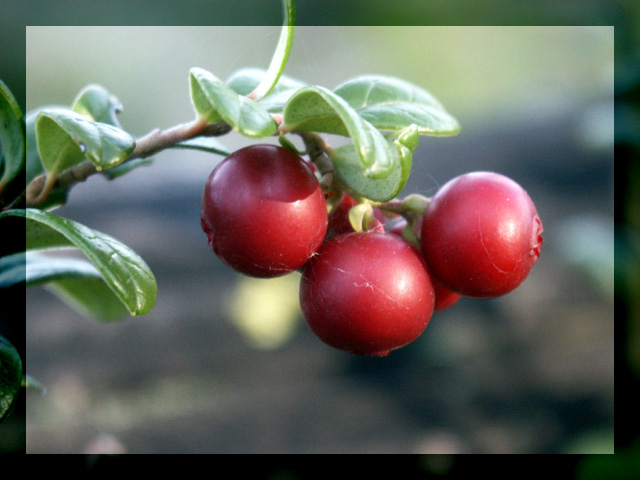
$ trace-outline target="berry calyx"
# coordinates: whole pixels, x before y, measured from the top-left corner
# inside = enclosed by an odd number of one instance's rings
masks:
[[[304,268],[300,286],[300,302],[304,318],[312,331],[324,342],[336,348],[355,354],[377,356],[386,356],[393,350],[412,342],[424,331],[433,313],[435,295],[423,258],[415,247],[396,235],[376,232],[360,232],[339,235],[327,240]]]
[[[456,177],[445,184],[431,200],[422,222],[421,237],[422,252],[432,275],[449,289],[461,295],[477,298],[491,298],[506,294],[520,285],[526,278],[539,257],[543,228],[535,206],[527,193],[519,184],[505,176],[491,172],[473,172]]]
[[[354,233],[355,231],[350,219],[350,213],[353,207],[359,205],[357,200],[345,193],[342,197],[340,201],[331,212],[328,219],[328,234],[332,236],[337,234]],[[372,230],[384,232],[384,226],[387,222],[383,212],[377,208],[372,208],[372,218],[370,218],[369,225],[363,230]]]
[[[211,173],[205,185],[202,198],[201,217],[202,227],[214,252],[227,264],[239,272],[251,276],[267,278],[287,274],[303,266],[321,245],[327,231],[327,213],[325,199],[320,185],[309,165],[300,157],[291,151],[275,145],[252,145],[234,152],[220,163]]]

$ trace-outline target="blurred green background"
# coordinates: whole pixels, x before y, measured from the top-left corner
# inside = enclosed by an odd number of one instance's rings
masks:
[[[286,74],[330,88],[354,75],[373,72],[399,76],[422,86],[438,97],[463,126],[461,135],[451,138],[422,138],[407,191],[431,195],[452,176],[473,169],[496,169],[520,181],[536,202],[545,227],[544,253],[526,283],[511,295],[490,301],[465,301],[435,317],[419,341],[384,360],[352,357],[324,346],[307,331],[295,306],[296,277],[268,283],[241,279],[213,258],[197,221],[202,183],[219,158],[190,152],[159,153],[154,164],[111,183],[96,177],[76,187],[60,213],[115,236],[141,253],[159,278],[159,303],[149,316],[106,327],[86,321],[41,289],[27,292],[27,348],[29,372],[48,386],[47,395],[27,397],[27,450],[33,453],[99,452],[190,453],[203,452],[610,453],[613,449],[614,287],[614,216],[624,222],[628,209],[614,210],[614,65],[637,39],[618,25],[635,19],[628,2],[556,2],[493,2],[520,27],[436,26],[322,27],[315,24],[382,23],[482,23],[483,15],[471,2],[455,13],[439,2],[350,2],[298,3],[298,26]],[[136,136],[192,118],[187,82],[188,68],[200,65],[222,78],[245,66],[267,67],[280,30],[276,27],[229,26],[241,11],[244,26],[280,23],[279,2],[207,2],[184,2],[183,17],[191,25],[214,18],[227,21],[219,27],[28,27],[26,31],[26,110],[45,104],[68,104],[85,84],[98,82],[123,102],[122,125]],[[638,324],[628,301],[634,289],[633,229],[615,238],[630,256],[616,275],[616,302]],[[33,23],[81,23],[59,5],[35,10]],[[145,23],[172,23],[171,9],[147,9],[142,1],[129,13]],[[77,14],[89,26],[91,17],[120,20],[114,2]],[[626,105],[638,98],[634,62],[629,62]],[[638,350],[615,349],[626,365]],[[232,149],[249,141],[232,135],[224,140]],[[625,144],[634,158],[634,135]],[[568,26],[534,26],[557,22]],[[217,16],[202,13],[215,7]]]

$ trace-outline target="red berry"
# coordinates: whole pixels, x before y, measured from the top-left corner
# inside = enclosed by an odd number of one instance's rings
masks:
[[[339,235],[327,240],[304,268],[300,288],[301,308],[305,319],[312,331],[324,342],[339,349],[356,354],[382,356],[415,340],[425,329],[432,315],[434,306],[434,291],[422,257],[417,249],[396,235],[374,232],[365,232]]]
[[[236,151],[220,163],[213,171],[206,182],[202,199],[201,222],[213,250],[224,262],[239,272],[256,277],[275,277],[289,273],[303,266],[322,244],[327,228],[327,213],[325,199],[319,183],[310,167],[302,158],[290,151],[274,145],[253,145]]]
[[[448,289],[430,274],[431,283],[434,289],[435,299],[434,312],[440,311],[450,307],[460,299],[460,295]],[[406,219],[401,219],[394,224],[388,232],[401,236],[404,229],[408,225]]]
[[[523,282],[539,257],[543,228],[535,207],[526,191],[517,183],[502,175],[489,172],[475,172],[459,176],[446,183],[436,194],[431,201],[423,219],[421,234],[422,251],[432,275],[451,290],[462,295],[478,298],[490,298],[509,293]]]
[[[434,311],[441,311],[446,309],[457,303],[461,296],[445,287],[444,285],[432,276],[431,275],[431,280],[433,285],[435,296],[435,300]]]

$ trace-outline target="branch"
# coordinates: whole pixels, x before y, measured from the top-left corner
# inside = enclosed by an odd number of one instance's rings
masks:
[[[229,132],[232,128],[227,124],[222,122],[207,124],[205,120],[199,118],[191,122],[175,126],[165,130],[155,129],[145,136],[137,140],[134,150],[123,163],[139,158],[145,158],[185,140],[200,136],[217,136]],[[86,160],[63,171],[53,180],[47,181],[47,174],[42,174],[34,178],[20,197],[12,204],[9,208],[20,208],[37,206],[45,200],[51,190],[62,188],[84,181],[92,175],[99,172],[90,160]]]
[[[320,135],[310,132],[294,132],[302,138],[311,161],[322,175],[333,173],[333,165],[331,159],[333,155],[333,150]]]

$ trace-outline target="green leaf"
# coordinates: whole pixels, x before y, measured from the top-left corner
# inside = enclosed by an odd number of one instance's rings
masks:
[[[0,422],[5,418],[17,396],[22,382],[22,363],[19,355],[16,349],[6,338],[0,335]]]
[[[70,278],[83,278],[96,277],[100,278],[100,274],[92,264],[84,259],[57,257],[46,255],[32,251],[19,253],[23,256],[24,266],[24,278],[27,287],[35,286],[52,281]]]
[[[27,142],[26,155],[26,165],[25,178],[27,186],[36,176],[44,173],[44,166],[43,166],[37,149],[35,129],[35,121],[37,116],[41,109],[37,109],[26,114],[26,138]]]
[[[392,77],[376,75],[367,75],[351,79],[334,89],[334,93],[345,99],[352,108],[373,125],[377,128],[384,130],[398,130],[416,124],[420,135],[453,135],[459,133],[460,128],[456,119],[448,113],[437,99],[427,91],[409,82]]]
[[[143,315],[149,312],[155,303],[157,292],[156,280],[148,266],[137,254],[128,247],[115,239],[71,220],[51,213],[34,209],[8,210],[0,213],[0,219],[4,216],[16,216],[26,218],[26,248],[29,250],[72,246],[80,249],[98,270],[109,287],[132,315]]]
[[[228,86],[208,71],[198,68],[191,68],[190,73],[190,89],[192,103],[199,118],[202,118],[209,122],[223,121],[245,136],[261,138],[275,134],[278,128],[275,121],[268,112],[256,102],[238,94]]]
[[[120,128],[119,122],[116,115],[122,111],[122,105],[118,99],[103,87],[99,85],[92,84],[84,88],[77,96],[72,105],[72,110],[83,115],[91,120],[95,122],[100,122]],[[119,177],[133,170],[138,167],[149,165],[154,162],[152,158],[137,158],[105,170],[105,175],[111,180]]]
[[[386,177],[382,179],[375,179],[364,176],[354,144],[349,144],[335,150],[335,155],[332,159],[334,166],[335,172],[346,185],[351,189],[354,194],[376,201],[387,201],[395,197],[402,191],[411,172],[413,154],[417,146],[417,141],[419,136],[417,127],[411,126],[403,130],[385,135],[385,140],[391,149],[395,151],[396,158],[392,172]]]
[[[383,179],[390,175],[397,167],[397,151],[386,141],[381,133],[348,105],[346,101],[326,88],[318,86],[309,86],[298,90],[291,96],[284,109],[284,123],[281,129],[284,133],[299,131],[321,132],[346,136],[352,139],[353,153],[359,161],[364,176],[373,179]],[[352,162],[352,167],[358,166]]]
[[[119,100],[111,94],[103,87],[99,85],[92,84],[84,88],[77,96],[72,104],[72,110],[83,115],[93,121],[104,123],[118,127],[120,126],[115,114],[122,112],[122,106]]]
[[[27,141],[25,175],[25,185],[27,185],[37,176],[45,172],[37,147],[35,127],[36,118],[40,111],[45,110],[66,108],[61,106],[45,106],[33,110],[27,113],[26,118],[26,137]],[[42,203],[37,207],[44,210],[66,203],[67,196],[70,187],[63,187],[65,188],[53,189]]]
[[[6,288],[25,282],[26,268],[26,261],[25,252],[18,252],[18,253],[7,255],[0,258],[0,288]]]
[[[119,128],[105,123],[95,122],[78,113],[63,109],[41,111],[36,118],[35,126],[37,147],[44,167],[48,174],[54,177],[62,171],[80,162],[86,158],[90,159],[98,171],[118,165],[130,155],[135,146],[135,139],[126,132]]]
[[[283,4],[285,12],[285,19],[276,49],[273,55],[269,68],[258,86],[248,95],[255,100],[259,100],[266,96],[274,87],[285,68],[293,42],[295,19],[295,0],[283,0]]]
[[[286,75],[281,75],[278,82],[266,96],[258,101],[263,108],[272,113],[282,113],[286,103],[294,92],[307,85],[303,82]],[[240,95],[247,95],[254,91],[266,74],[265,70],[256,68],[245,68],[233,73],[227,80],[227,85]]]
[[[44,287],[54,294],[69,306],[85,317],[89,317],[101,322],[109,322],[118,321],[124,319],[129,313],[127,309],[119,300],[100,277],[90,277],[86,278],[68,278],[49,283]]]
[[[25,124],[22,112],[17,102],[6,84],[0,80],[0,143],[2,147],[0,151],[0,159],[2,159],[2,152],[4,152],[4,159],[0,164],[2,175],[0,179],[0,192],[20,173],[24,165],[25,159]]]
[[[59,258],[30,251],[21,253],[26,260],[26,269],[23,265],[23,275],[26,275],[26,287],[45,284],[45,288],[49,290],[70,306],[83,315],[102,321],[111,321],[121,319],[128,315],[128,311],[105,282],[100,273],[91,263],[84,259],[68,258]]]

